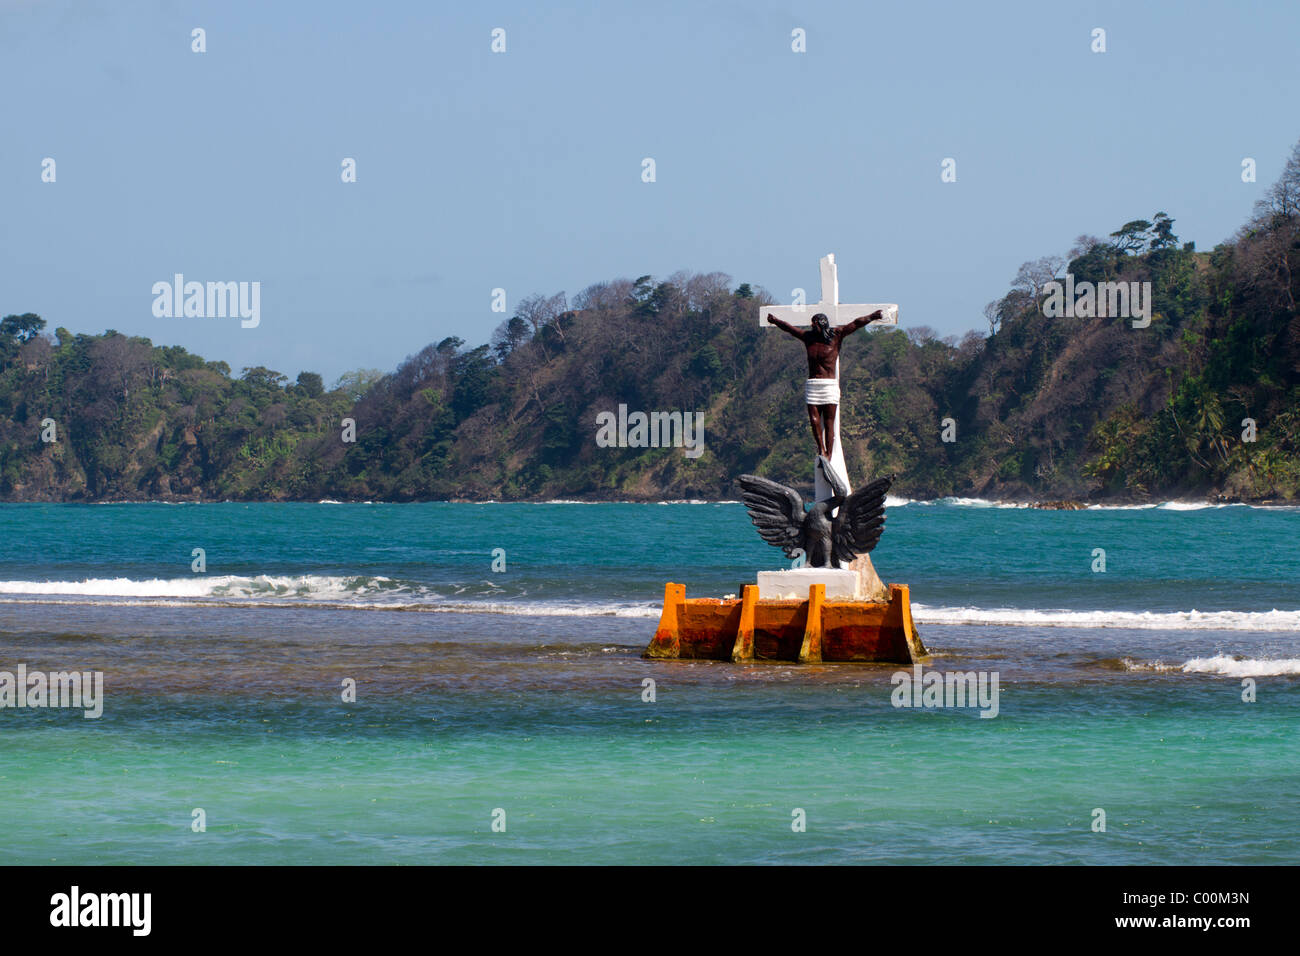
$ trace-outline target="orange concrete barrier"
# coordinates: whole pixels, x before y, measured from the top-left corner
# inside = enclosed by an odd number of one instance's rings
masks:
[[[686,599],[684,584],[667,583],[659,625],[643,656],[656,659],[698,659],[740,662],[759,661],[914,663],[928,655],[911,618],[909,587],[891,583],[889,602],[826,601],[824,585],[811,585],[808,600],[759,600],[756,585],[745,585],[741,599]]]

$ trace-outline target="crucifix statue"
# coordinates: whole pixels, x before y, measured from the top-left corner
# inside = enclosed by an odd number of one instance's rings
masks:
[[[806,348],[809,376],[805,384],[805,401],[818,455],[814,472],[816,502],[846,496],[851,491],[839,437],[839,353],[843,338],[869,324],[898,324],[897,304],[839,304],[837,270],[833,254],[821,258],[821,301],[812,305],[801,303],[786,307],[766,306],[760,307],[760,324],[765,321],[800,339]]]

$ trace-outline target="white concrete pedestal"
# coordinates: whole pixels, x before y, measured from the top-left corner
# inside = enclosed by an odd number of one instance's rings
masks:
[[[810,585],[817,583],[826,584],[826,600],[883,603],[889,601],[889,590],[876,573],[869,555],[859,555],[848,568],[813,568],[807,567],[785,570],[757,572],[759,600],[807,600]]]
[[[760,600],[807,600],[810,586],[819,583],[825,585],[827,601],[851,601],[857,598],[858,574],[851,569],[817,568],[804,567],[794,569],[774,571],[761,571],[756,574]]]

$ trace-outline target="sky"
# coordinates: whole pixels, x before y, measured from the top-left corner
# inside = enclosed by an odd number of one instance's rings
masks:
[[[1300,4],[1290,0],[1095,2],[720,3],[668,0],[649,3],[179,2],[0,0],[0,314],[31,312],[78,333],[114,329],[243,366],[323,373],[327,383],[358,366],[385,369],[450,334],[480,345],[525,295],[567,293],[613,278],[720,271],[789,302],[796,287],[817,299],[819,257],[836,254],[842,302],[898,302],[901,327],[929,326],[942,336],[984,327],[983,305],[1003,295],[1022,261],[1067,251],[1078,234],[1107,235],[1129,220],[1167,211],[1180,238],[1206,250],[1230,237],[1278,174],[1300,132],[1295,95],[1300,86]],[[245,329],[238,318],[155,317],[153,285],[179,273],[188,281],[261,282],[260,324]],[[1255,159],[1257,182],[1242,182],[1242,159]],[[356,182],[342,182],[344,159],[355,160]],[[956,181],[942,182],[943,160],[955,160]],[[203,29],[206,52],[193,52],[193,29]],[[1105,52],[1093,52],[1095,28],[1105,30]],[[503,288],[506,312],[493,312],[494,290]],[[792,31],[803,30],[806,52],[794,52]],[[492,52],[495,29],[504,30],[505,52]],[[654,159],[654,182],[643,181],[644,159]]]

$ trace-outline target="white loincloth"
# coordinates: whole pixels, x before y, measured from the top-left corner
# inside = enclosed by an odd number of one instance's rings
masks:
[[[808,379],[805,389],[808,404],[839,404],[839,363],[837,359],[835,379]],[[834,440],[829,463],[836,473],[840,483],[845,488],[851,489],[840,439],[840,427],[842,415],[837,413],[834,426]],[[814,458],[814,501],[827,501],[836,495],[836,491],[826,479]],[[813,402],[810,393],[813,383],[819,383],[816,387],[820,391],[824,384],[833,387],[833,401],[827,402],[820,401]]]
[[[805,402],[809,405],[838,405],[840,401],[840,392],[838,379],[808,378],[805,384]]]

